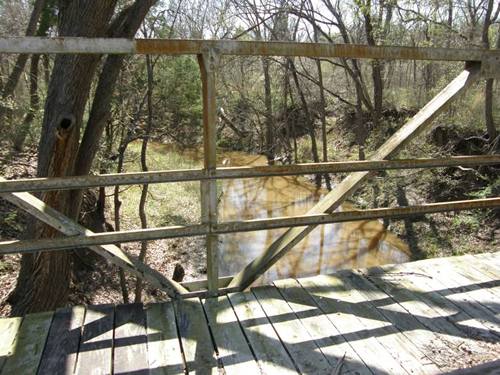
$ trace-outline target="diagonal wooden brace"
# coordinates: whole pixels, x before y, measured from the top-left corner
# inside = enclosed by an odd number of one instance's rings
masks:
[[[0,197],[6,200],[29,213],[31,215],[62,233],[68,236],[76,236],[84,234],[92,234],[93,232],[80,225],[74,221],[53,208],[48,206],[41,200],[29,193],[2,193]],[[182,285],[164,276],[141,262],[129,258],[124,251],[117,246],[113,245],[101,245],[99,246],[91,246],[90,249],[114,264],[133,274],[138,277],[148,281],[154,286],[167,292],[169,296],[174,298],[183,293],[189,292]],[[4,180],[1,176],[0,180]]]
[[[472,84],[477,81],[480,76],[480,64],[469,63],[464,70],[413,117],[389,138],[369,159],[374,160],[380,160],[392,157],[418,135],[429,128],[432,122],[446,107],[449,103]],[[289,229],[268,247],[263,253],[248,264],[234,277],[229,286],[244,290],[287,253],[318,225],[298,227]],[[335,210],[373,174],[373,172],[356,172],[349,175],[310,210],[306,214],[330,213]]]

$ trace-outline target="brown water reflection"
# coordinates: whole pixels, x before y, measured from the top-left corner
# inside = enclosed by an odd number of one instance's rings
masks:
[[[395,235],[385,230],[381,222],[375,220],[333,224],[319,226],[265,274],[258,282],[265,283],[275,279],[330,273],[338,269],[345,268],[367,267],[389,263],[401,263],[410,259],[408,246]],[[219,183],[219,221],[299,215],[303,214],[328,192],[324,189],[317,190],[313,183],[301,176],[224,180]],[[261,231],[221,235],[219,240],[220,268],[221,276],[236,274],[286,230],[284,228],[270,231]],[[240,152],[227,152],[219,151],[218,162],[227,166],[266,165],[265,156],[251,155]],[[182,151],[183,156],[192,160],[196,165],[201,164],[202,154],[196,150]],[[341,209],[348,210],[353,209],[352,205],[345,203]],[[173,152],[170,147],[156,145],[168,152]]]
[[[348,223],[338,223],[319,226],[264,275],[260,281],[264,283],[275,279],[329,273],[341,268],[366,267],[389,263],[399,263],[409,260],[409,250],[407,245],[395,235],[385,230],[380,221],[363,221]],[[251,179],[228,180],[222,181],[222,193],[219,204],[220,221],[297,215],[303,214],[328,192],[324,189],[317,190],[315,185],[302,176],[292,176]],[[231,275],[237,273],[241,268],[258,255],[285,230],[280,230],[252,232],[222,235],[219,248],[221,261],[220,269],[221,275]],[[239,152],[230,152],[222,155],[231,166],[252,165],[266,165],[266,159],[262,156],[247,155]],[[353,209],[351,204],[344,204],[341,209],[348,210]]]

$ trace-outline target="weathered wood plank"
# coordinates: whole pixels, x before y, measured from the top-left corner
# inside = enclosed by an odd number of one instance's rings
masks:
[[[342,374],[372,374],[360,357],[337,329],[323,313],[318,307],[311,296],[306,292],[296,280],[292,279],[274,281],[274,286],[276,286],[311,337],[317,342],[321,350],[333,369],[342,362]]]
[[[475,299],[482,305],[493,313],[497,319],[500,312],[500,280],[498,276],[500,273],[496,274],[482,268],[482,266],[476,263],[474,264],[456,260],[451,257],[452,261],[449,262],[448,266],[451,267],[457,276],[461,276],[468,280],[470,284],[467,289],[474,293]]]
[[[116,306],[115,311],[114,333],[113,352],[113,369],[116,374],[132,372],[143,373],[147,373],[148,366],[147,347],[146,324],[146,315],[142,304],[136,303],[137,304],[120,305]]]
[[[315,300],[320,308],[358,353],[368,367],[375,373],[385,370],[391,373],[405,374],[419,371],[420,363],[419,359],[414,356],[410,350],[414,349],[408,341],[403,339],[401,333],[389,322],[367,303],[363,297],[356,290],[347,288],[341,278],[337,275],[319,276],[297,280]]]
[[[203,303],[207,316],[210,329],[213,335],[218,352],[218,356],[224,367],[225,374],[233,374],[238,375],[243,373],[260,374],[261,372],[246,340],[237,318],[227,297],[222,295],[221,297],[209,298],[203,301]]]
[[[176,314],[179,333],[187,368],[190,374],[217,374],[219,370],[214,347],[208,326],[200,300],[197,297],[192,299],[180,300],[176,301],[174,306]]]
[[[100,305],[98,306],[86,306],[85,318],[81,336],[76,368],[75,374],[103,375],[112,373],[113,332],[114,328],[114,307],[111,305]]]
[[[483,265],[477,263],[472,265],[465,262],[454,262],[453,265],[458,273],[469,279],[474,282],[485,283],[492,286],[488,288],[491,293],[500,296],[498,288],[500,281],[500,270],[497,272],[490,267],[486,267]]]
[[[425,266],[424,264],[409,264],[408,269],[413,269],[430,276],[439,286],[437,292],[454,303],[459,308],[467,313],[476,319],[488,328],[500,338],[500,308],[495,312],[490,309],[498,299],[498,296],[491,292],[492,286],[476,288],[476,284],[456,271],[449,262],[440,262],[438,266],[434,267]],[[500,280],[498,288],[500,292]]]
[[[499,265],[500,265],[500,251],[495,251],[497,252],[489,252],[476,254],[472,255],[473,254],[464,255],[463,258],[470,258],[470,257],[486,262],[486,264],[490,264],[493,263]]]
[[[292,360],[280,340],[259,303],[251,292],[230,293],[228,297],[233,307],[235,312],[256,357],[263,374],[269,374],[286,375],[297,374],[296,368]]]
[[[77,53],[134,53],[134,42],[128,39],[114,38],[81,38],[77,37],[73,38],[53,38],[31,37],[16,37],[14,38],[0,38],[0,51],[7,52],[31,53],[31,51],[45,51],[48,53],[63,53],[69,51]]]
[[[455,258],[451,258],[452,263],[459,269],[459,273],[463,274],[467,277],[470,275],[474,275],[474,279],[479,278],[484,281],[488,280],[491,281],[500,281],[500,263],[496,257],[487,258],[483,256],[477,256],[479,257],[465,255],[461,257]],[[495,289],[491,291],[497,294]]]
[[[8,359],[3,369],[2,374],[33,374],[37,371],[47,339],[53,316],[53,312],[46,312],[44,313],[30,314],[24,318],[15,341],[15,352]]]
[[[447,363],[447,357],[453,353],[449,346],[437,335],[426,327],[411,314],[389,296],[356,271],[339,271],[345,281],[363,295],[369,303],[371,308],[376,309],[389,321],[407,337],[411,340],[422,354],[421,358],[422,368],[425,368],[427,372],[437,373],[438,369],[430,363],[432,362],[439,367],[446,367]]]
[[[481,280],[485,280],[496,281],[500,280],[500,252],[492,253],[476,254],[472,255],[470,254],[449,258],[450,263],[456,266],[460,273],[467,277],[469,276],[468,273],[474,274],[474,278],[477,278],[482,273]]]
[[[0,345],[0,374],[3,367],[8,358],[14,353],[16,349],[15,340],[22,322],[22,317],[14,317],[10,318],[0,319],[0,338],[1,336]]]
[[[176,326],[175,314],[172,302],[167,302],[149,305],[146,307],[147,323],[147,334],[148,356],[149,368],[150,374],[161,375],[176,375],[185,373],[185,367]]]
[[[75,369],[79,344],[81,335],[81,331],[84,319],[85,309],[81,306],[77,306],[70,308],[66,308],[60,309],[55,312],[43,353],[38,372],[42,374],[65,374],[72,373]]]
[[[274,286],[263,286],[254,288],[252,290],[262,308],[271,322],[277,334],[298,368],[302,373],[317,374],[331,374],[333,368],[324,355],[317,344],[304,328],[302,324],[297,318],[293,311]]]
[[[415,137],[430,127],[432,120],[440,114],[453,99],[479,79],[480,75],[480,67],[476,65],[467,68],[420,110],[417,114],[390,137],[369,159],[376,160],[391,158]],[[234,277],[229,286],[237,286],[243,289],[247,287],[282,257],[314,229],[315,225],[303,227],[298,227],[290,229],[282,235]],[[330,213],[336,210],[341,204],[346,199],[361,186],[361,184],[371,176],[370,172],[356,172],[349,175],[310,210],[306,214]]]
[[[496,315],[500,310],[500,305],[493,303],[500,298],[500,269],[494,263],[497,258],[493,258],[487,261],[483,254],[477,254],[475,255],[468,255],[449,257],[444,259],[440,258],[432,259],[428,259],[416,262],[412,262],[410,266],[421,267],[428,267],[428,269],[435,269],[440,270],[444,268],[450,268],[453,272],[453,277],[462,277],[470,283],[478,284],[465,287],[469,290],[476,290],[479,286],[485,293],[497,296],[487,303],[486,307],[491,308]]]
[[[484,342],[483,338],[475,336],[468,326],[462,324],[455,318],[455,314],[459,315],[465,319],[463,312],[448,308],[442,308],[442,301],[429,299],[429,294],[420,292],[411,282],[405,282],[409,275],[400,271],[397,266],[387,266],[385,270],[377,266],[363,272],[373,283],[399,303],[402,307],[416,318],[426,327],[437,335],[452,349],[451,354],[446,354],[448,363],[452,364],[452,368],[469,365],[476,355],[482,357],[486,360],[494,355],[488,342]],[[438,351],[437,355],[441,355]]]
[[[468,336],[480,339],[488,340],[493,342],[498,340],[499,336],[482,322],[468,312],[473,306],[465,304],[458,304],[451,299],[444,296],[444,292],[439,293],[442,287],[438,280],[428,276],[417,269],[409,263],[398,265],[398,269],[404,275],[399,282],[401,286],[413,291],[418,298],[429,303],[444,316],[450,316],[449,320],[454,323],[460,329],[464,330]]]

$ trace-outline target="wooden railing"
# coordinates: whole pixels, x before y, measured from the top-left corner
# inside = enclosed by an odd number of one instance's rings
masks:
[[[329,223],[380,218],[393,219],[438,212],[500,207],[500,197],[493,198],[435,203],[408,207],[384,208],[338,212],[334,211],[376,171],[387,170],[500,164],[500,155],[470,156],[459,156],[437,159],[419,159],[389,160],[409,142],[431,126],[432,121],[454,99],[480,78],[494,78],[500,75],[500,50],[471,50],[442,48],[380,47],[357,45],[310,43],[219,41],[196,40],[149,40],[62,38],[0,38],[0,53],[133,54],[197,55],[201,71],[203,98],[203,119],[204,165],[202,169],[177,170],[85,176],[0,180],[0,196],[67,236],[63,238],[32,240],[0,241],[0,254],[52,251],[88,247],[115,264],[164,290],[172,297],[207,296],[245,289],[318,225]],[[465,61],[465,68],[455,79],[385,142],[367,161],[315,163],[278,166],[216,168],[216,64],[221,55],[260,56],[302,56],[306,57]],[[201,219],[199,224],[103,233],[93,233],[49,206],[28,192],[76,189],[105,186],[176,182],[181,181],[201,181]],[[217,179],[227,179],[339,172],[351,173],[306,214],[300,216],[221,222],[217,219]],[[115,244],[175,237],[206,235],[207,257],[207,279],[186,283],[178,283],[130,257]],[[291,228],[235,276],[220,278],[218,272],[217,235],[225,233],[274,229]]]

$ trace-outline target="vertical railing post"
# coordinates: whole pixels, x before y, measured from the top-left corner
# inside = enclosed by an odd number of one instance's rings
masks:
[[[204,172],[208,175],[214,175],[216,168],[216,125],[217,117],[216,100],[215,77],[215,67],[218,57],[215,49],[208,49],[198,56],[198,60],[201,72],[203,101],[203,129],[204,151]],[[209,225],[210,231],[217,222],[217,184],[216,180],[203,180],[201,183],[201,216],[202,222]],[[209,295],[216,295],[218,290],[218,235],[209,233],[206,237],[207,259],[207,275]]]

